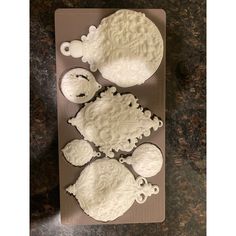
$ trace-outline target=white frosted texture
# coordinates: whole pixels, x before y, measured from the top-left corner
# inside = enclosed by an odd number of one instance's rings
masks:
[[[161,152],[159,148],[154,145],[149,143],[146,143],[139,146],[134,150],[133,154],[125,159],[124,158],[120,158],[120,162],[122,163],[124,162],[131,165],[136,173],[144,177],[150,177],[154,176],[158,173],[159,173],[162,167],[163,163],[163,157]]]
[[[146,17],[144,13],[138,12],[131,10],[118,10],[113,14],[103,19],[97,28],[94,26],[89,27],[89,32],[87,36],[83,35],[80,40],[74,40],[70,43],[65,41],[61,46],[62,55],[76,57],[74,58],[82,57],[82,61],[90,63],[90,70],[93,71],[99,70],[104,78],[112,82],[121,87],[128,87],[142,84],[155,73],[161,63],[163,55],[163,40],[159,30],[155,24],[150,19]],[[65,50],[66,47],[68,51]]]
[[[105,222],[114,220],[125,213],[133,204],[135,201],[140,204],[145,202],[148,196],[159,193],[159,186],[149,184],[146,179],[142,177],[138,177],[136,180],[130,171],[124,166],[114,159],[104,158],[95,161],[84,168],[76,182],[67,188],[67,192],[75,196],[84,212],[96,220]]]
[[[102,86],[98,84],[95,78],[92,73],[85,69],[81,68],[75,68],[70,70],[64,74],[61,80],[61,90],[64,96],[70,101],[74,103],[78,103],[78,104],[87,102],[93,98],[95,94]]]
[[[144,111],[137,101],[137,99],[131,94],[124,94],[116,93],[116,88],[114,87],[109,88],[93,101],[85,104],[83,108],[79,110],[76,116],[68,121],[72,125],[76,127],[83,136],[85,140],[92,142],[99,147],[99,151],[103,152],[109,157],[114,157],[114,151],[116,152],[120,150],[129,152],[135,147],[138,140],[151,135],[151,129],[155,131],[164,124],[157,116],[152,116],[151,111],[147,110]]]
[[[92,158],[92,157],[99,156],[100,156],[100,153],[95,152],[89,143],[88,141],[75,139],[67,144],[66,145],[62,150],[64,156],[68,162],[75,166],[82,166],[89,162]]]

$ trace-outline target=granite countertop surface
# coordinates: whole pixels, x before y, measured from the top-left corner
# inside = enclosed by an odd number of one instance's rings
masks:
[[[30,57],[30,118],[31,126],[30,143],[31,147],[30,156],[30,175],[31,179],[30,188],[30,209],[31,227],[30,231],[32,236],[84,235],[133,236],[155,235],[182,236],[201,236],[206,235],[206,108],[206,6],[205,0],[135,0],[122,0],[118,1],[112,0],[59,0],[55,1],[45,0],[31,0],[30,13],[30,46],[31,50]],[[167,19],[166,33],[167,37],[166,86],[167,91],[166,104],[166,219],[163,223],[149,224],[77,226],[65,226],[60,224],[58,155],[57,146],[57,120],[56,97],[54,18],[54,11],[58,8],[161,8],[166,11]]]

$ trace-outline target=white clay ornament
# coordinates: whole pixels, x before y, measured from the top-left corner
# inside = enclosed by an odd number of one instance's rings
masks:
[[[61,90],[64,96],[70,101],[74,103],[78,103],[79,104],[87,102],[93,98],[95,94],[102,86],[98,83],[97,83],[95,78],[92,73],[85,69],[81,68],[75,68],[70,70],[64,74],[61,80]]]
[[[120,150],[129,152],[135,147],[138,140],[145,136],[149,136],[152,128],[155,132],[158,128],[163,126],[163,122],[156,116],[152,116],[151,111],[147,110],[144,111],[142,107],[138,104],[137,99],[131,94],[124,94],[116,93],[116,87],[110,87],[92,102],[86,103],[84,107],[80,109],[75,118],[71,119],[67,122],[76,127],[79,132],[83,135],[84,139],[94,143],[99,149],[99,151],[103,152],[109,157],[114,157],[114,151],[116,152]]]
[[[67,144],[66,145],[62,150],[64,156],[66,160],[70,163],[75,166],[82,166],[89,162],[93,157],[100,157],[101,155],[101,153],[97,152],[95,152],[89,143],[88,141],[75,139]]]
[[[82,57],[82,61],[90,63],[90,70],[93,71],[99,70],[104,78],[112,82],[121,87],[128,87],[141,84],[151,77],[158,68],[162,60],[163,54],[163,39],[156,25],[149,19],[143,13],[131,10],[118,10],[113,14],[103,19],[98,27],[92,26],[89,28],[89,32],[87,36],[83,35],[81,41],[77,40],[62,43],[60,49],[62,54],[66,56],[71,56],[75,58]]]
[[[159,193],[159,186],[148,183],[146,179],[142,177],[138,177],[136,180],[130,171],[115,159],[103,158],[95,161],[84,168],[76,182],[65,190],[75,196],[84,212],[96,220],[105,222],[114,220],[122,215],[132,206],[135,201],[140,204],[145,202],[148,196]]]
[[[158,173],[159,173],[162,167],[163,163],[163,157],[161,152],[159,148],[152,144],[146,143],[137,147],[134,151],[132,155],[125,158],[122,157],[119,159],[120,163],[126,163],[132,166],[134,170],[137,174],[147,178],[150,177],[154,176]]]

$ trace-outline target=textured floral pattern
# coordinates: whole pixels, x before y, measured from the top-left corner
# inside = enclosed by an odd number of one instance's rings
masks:
[[[151,132],[151,129],[156,130],[164,124],[157,116],[151,117],[152,113],[148,110],[144,111],[142,107],[137,103],[137,99],[131,94],[124,94],[116,93],[116,87],[112,87],[101,93],[94,102],[87,103],[78,113],[75,118],[70,119],[68,122],[77,128],[80,133],[84,136],[85,140],[92,142],[97,146],[98,146],[100,151],[105,153],[109,157],[114,157],[114,151],[130,151],[135,147],[138,140],[142,138],[142,136],[149,136]]]
[[[121,157],[119,160],[121,163],[126,163],[132,165],[132,166],[136,173],[144,177],[151,177],[156,175],[161,170],[163,163],[163,157],[161,152],[160,149],[153,144],[149,143],[145,143],[137,147],[134,151],[132,155],[133,156],[129,156],[126,158]]]
[[[114,159],[104,158],[95,161],[86,167],[81,173],[76,183],[68,187],[67,191],[75,196],[84,212],[93,218],[100,221],[111,221],[122,215],[131,207],[135,200],[139,203],[144,203],[148,197],[159,192],[158,186],[147,183],[146,179],[139,177],[135,180],[131,172],[124,166]]]
[[[68,51],[62,53],[67,56],[82,57],[82,62],[88,62],[92,71],[99,70],[103,76],[105,78],[121,87],[128,87],[144,83],[156,71],[160,64],[163,56],[163,39],[156,25],[142,13],[130,10],[120,10],[103,19],[98,27],[92,26],[89,29],[89,34],[81,36],[82,43],[74,41],[71,45],[67,42],[62,43],[68,46]]]
[[[48,235],[86,235],[113,236],[117,235],[154,236],[160,235],[162,236],[175,235],[184,236],[188,235],[195,236],[206,235],[206,174],[206,156],[205,152],[206,138],[206,124],[205,120],[206,114],[205,108],[206,84],[205,47],[206,33],[206,1],[177,1],[155,0],[151,1],[145,0],[108,1],[86,0],[81,1],[67,0],[51,1],[47,0],[35,1],[31,0],[31,11],[30,23],[31,35],[31,77],[30,81],[31,93],[30,118],[31,122],[31,198],[30,202],[31,206],[31,236]],[[59,8],[114,8],[118,7],[123,8],[164,8],[167,15],[167,45],[168,61],[166,70],[167,74],[167,98],[166,105],[167,126],[166,141],[167,163],[166,184],[167,188],[166,199],[166,219],[163,223],[137,224],[98,225],[88,226],[75,225],[70,227],[61,224],[60,215],[58,176],[57,135],[56,98],[55,61],[55,45],[54,20],[53,15],[55,10]]]
[[[92,157],[99,156],[100,156],[100,153],[98,152],[93,151],[93,149],[89,143],[88,141],[75,139],[67,144],[62,150],[63,154],[67,161],[73,165],[78,166],[82,166],[89,162],[92,158]]]

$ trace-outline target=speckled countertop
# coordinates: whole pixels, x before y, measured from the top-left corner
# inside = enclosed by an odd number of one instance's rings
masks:
[[[55,1],[45,0],[31,0],[31,7],[30,31],[31,37],[30,45],[31,49],[30,88],[31,101],[30,110],[31,132],[31,162],[30,166],[31,186],[31,236],[105,235],[111,236],[116,235],[129,236],[159,235],[178,236],[201,236],[206,235],[206,130],[206,67],[205,24],[206,4],[204,0],[151,0],[118,0],[100,0],[59,0]],[[58,8],[71,8],[69,7],[112,8],[163,8],[167,15],[167,64],[166,73],[167,77],[166,120],[166,219],[163,223],[153,224],[111,225],[93,226],[76,226],[70,227],[61,225],[59,218],[59,204],[57,132],[56,90],[55,67],[54,21],[54,11]]]

